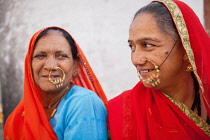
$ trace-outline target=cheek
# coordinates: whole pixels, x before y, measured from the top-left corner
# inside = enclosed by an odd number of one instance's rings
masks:
[[[64,68],[63,69],[67,77],[71,77],[73,73],[74,65],[71,63],[66,63],[62,65],[64,66],[60,68]]]
[[[163,64],[164,66],[165,60],[166,60],[168,55],[166,55],[164,51],[158,51],[160,52],[152,53],[154,54],[149,57],[148,56],[148,60],[150,58],[154,59],[152,61],[158,66],[160,67],[161,65],[161,68]]]
[[[38,77],[38,75],[43,65],[42,62],[32,61],[31,65],[32,73],[32,74],[34,78]]]
[[[131,61],[135,66],[134,58],[132,54],[132,52],[130,58],[131,56]]]

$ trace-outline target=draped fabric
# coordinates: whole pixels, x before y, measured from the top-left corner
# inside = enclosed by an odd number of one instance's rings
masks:
[[[140,81],[133,89],[126,91],[114,98],[110,100],[108,105],[109,127],[110,132],[112,140],[169,140],[167,139],[174,140],[180,139],[191,140],[196,140],[200,139],[205,140],[210,140],[210,128],[208,124],[207,131],[205,131],[197,124],[202,122],[194,123],[197,121],[188,116],[161,92],[160,91],[144,87],[144,85]],[[179,34],[180,38],[192,65],[201,90],[200,89],[200,93],[203,98],[206,107],[208,112],[208,116],[210,116],[210,110],[209,106],[210,98],[210,74],[208,71],[210,67],[208,60],[208,56],[210,55],[210,42],[209,38],[201,24],[198,18],[192,10],[184,3],[180,1],[174,0],[156,0],[156,2],[160,2],[165,5],[172,17]]]
[[[32,74],[31,63],[33,53],[34,49],[34,45],[39,34],[44,30],[51,28],[56,28],[64,30],[58,27],[49,27],[40,30],[33,35],[30,41],[27,56],[26,54],[25,62],[24,85],[24,97],[7,119],[4,129],[4,139],[12,140],[23,139],[31,140],[36,139],[36,140],[40,139],[47,140],[57,140],[56,135],[52,129],[49,123],[47,118],[42,104],[40,98],[40,90],[38,86],[34,82]],[[102,88],[101,88],[100,84],[90,66],[85,56],[79,46],[75,42],[75,46],[77,47],[79,59],[78,73],[78,77],[73,80],[75,84],[89,89],[95,92],[103,101],[106,106],[107,104],[107,100]]]

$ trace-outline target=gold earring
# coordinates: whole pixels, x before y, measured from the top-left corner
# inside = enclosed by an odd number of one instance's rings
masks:
[[[189,72],[193,71],[193,68],[191,64],[189,64],[186,69],[187,72]]]
[[[183,58],[183,60],[189,62],[189,59],[186,53]]]
[[[183,60],[189,62],[189,64],[186,69],[187,72],[189,72],[193,71],[193,69],[192,65],[191,65],[188,57],[186,53],[183,58]]]

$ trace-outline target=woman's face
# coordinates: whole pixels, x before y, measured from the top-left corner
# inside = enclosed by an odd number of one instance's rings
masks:
[[[154,17],[150,14],[139,14],[130,26],[128,43],[131,48],[131,56],[132,62],[142,77],[143,80],[147,80],[151,76],[158,73],[154,69],[154,65],[149,61],[151,61],[158,66],[162,65],[160,66],[159,76],[160,82],[158,86],[154,87],[149,83],[144,83],[145,86],[151,88],[160,89],[170,87],[177,84],[177,82],[183,82],[183,77],[186,73],[186,63],[183,59],[185,52],[180,41],[176,39],[173,39],[168,35],[161,31],[157,25]],[[170,53],[172,49],[174,45],[174,50]]]
[[[56,31],[49,31],[47,34],[40,38],[36,44],[33,54],[32,59],[32,65],[33,77],[36,84],[40,87],[42,91],[47,92],[52,92],[63,88],[68,86],[68,85],[72,79],[72,75],[73,75],[76,69],[69,44],[65,37],[60,33]],[[63,86],[57,89],[55,85],[51,82],[49,81],[49,72],[52,71],[50,75],[50,78],[53,80],[61,78],[62,80],[63,75],[62,71],[56,67],[60,67],[64,72],[66,76],[65,80],[63,82]]]

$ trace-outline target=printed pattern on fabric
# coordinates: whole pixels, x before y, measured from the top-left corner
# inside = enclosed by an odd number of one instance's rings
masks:
[[[127,139],[131,139],[133,137],[131,132],[132,132],[134,128],[133,129],[133,125],[134,125],[132,120],[135,119],[131,117],[133,116],[132,113],[132,106],[130,94],[124,94],[123,97],[123,110],[125,110],[123,114],[123,138]]]
[[[209,136],[210,136],[210,125],[206,122],[194,112],[192,110],[182,103],[174,98],[164,93],[163,94],[171,101],[185,114],[200,128]]]

